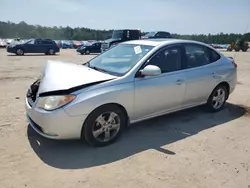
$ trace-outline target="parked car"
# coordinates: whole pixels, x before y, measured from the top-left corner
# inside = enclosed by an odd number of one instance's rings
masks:
[[[159,38],[173,38],[171,34],[169,32],[163,31],[157,31],[155,32],[150,32],[143,36],[142,35],[142,39],[146,39]]]
[[[5,40],[4,39],[0,39],[0,48],[6,48],[7,44]]]
[[[101,52],[103,52],[112,47],[122,42],[127,41],[133,40],[137,40],[141,38],[141,31],[138,29],[124,29],[122,30],[114,30],[112,34],[112,38],[108,39],[104,41],[101,47]]]
[[[82,42],[73,40],[72,43],[74,49],[76,49],[82,46]]]
[[[15,53],[17,55],[23,55],[26,53],[43,53],[47,55],[56,55],[54,54],[60,51],[59,47],[53,40],[49,39],[33,39],[21,44],[12,44],[8,45],[7,50],[7,52],[11,53]]]
[[[77,49],[76,51],[82,55],[85,54],[96,53],[100,53],[101,51],[101,44],[103,43],[99,42],[94,42],[96,43],[89,44],[84,46],[83,44],[81,47],[77,48]]]
[[[62,42],[61,40],[60,47],[60,48],[65,49],[72,49],[73,47],[73,45],[71,41],[67,41],[63,40]]]
[[[26,101],[26,108],[28,120],[33,129],[41,135],[48,138],[57,139],[84,139],[90,144],[96,146],[104,146],[113,142],[120,136],[128,124],[144,120],[165,114],[205,104],[210,111],[215,112],[220,111],[223,107],[230,94],[234,91],[237,80],[237,66],[232,58],[225,57],[222,53],[203,43],[185,40],[155,40],[143,40],[129,41],[122,43],[99,55],[83,65],[79,65],[71,63],[59,62],[51,61],[47,63],[41,78],[36,81],[28,90]]]

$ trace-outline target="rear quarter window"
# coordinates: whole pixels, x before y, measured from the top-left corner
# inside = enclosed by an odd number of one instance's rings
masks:
[[[210,51],[210,63],[216,62],[217,61],[221,58],[220,54],[219,54],[215,51],[211,49],[209,49]]]

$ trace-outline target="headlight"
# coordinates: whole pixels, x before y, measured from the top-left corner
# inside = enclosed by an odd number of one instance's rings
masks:
[[[63,106],[69,103],[75,99],[77,97],[74,95],[58,95],[60,96],[56,96],[40,97],[37,102],[36,107],[44,109],[49,111],[54,110]]]

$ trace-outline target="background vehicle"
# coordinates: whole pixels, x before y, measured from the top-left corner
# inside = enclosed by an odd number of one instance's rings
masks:
[[[82,42],[80,41],[73,40],[72,43],[72,47],[75,49],[79,48],[80,46],[81,48]]]
[[[235,42],[232,42],[232,43],[228,45],[227,50],[227,51],[231,51],[235,50],[237,52],[241,50],[244,52],[246,52],[248,50],[249,46],[248,42],[246,41],[242,38],[243,39],[239,39]]]
[[[7,44],[5,40],[4,39],[0,39],[0,48],[6,48]]]
[[[119,44],[89,61],[87,64],[79,65],[71,63],[57,62],[49,62],[46,66],[44,70],[46,76],[32,84],[27,94],[26,107],[29,122],[35,131],[48,138],[57,139],[84,139],[90,144],[97,146],[104,146],[113,142],[120,136],[128,123],[133,123],[169,113],[205,104],[208,109],[213,112],[220,111],[223,107],[230,94],[234,91],[237,80],[237,66],[232,58],[228,58],[208,45],[194,41],[176,40],[171,40],[150,39],[146,40],[141,40],[129,41]]]
[[[104,41],[101,47],[101,52],[103,52],[110,48],[111,47],[121,42],[132,40],[136,40],[141,38],[141,31],[137,29],[125,29],[121,30],[114,30],[112,36],[113,37]]]
[[[71,42],[71,41],[62,40],[60,44],[60,48],[65,49],[72,49],[73,47],[72,43]]]
[[[150,32],[143,36],[142,35],[142,39],[149,39],[152,38],[150,39],[157,38],[173,38],[171,34],[169,32],[163,31],[157,31],[155,32]]]
[[[96,53],[100,53],[101,51],[101,47],[102,43],[100,42],[93,42],[95,43],[90,43],[86,45],[83,45],[76,50],[78,52],[83,55],[84,54]]]
[[[54,54],[60,51],[59,47],[53,40],[49,39],[32,39],[24,43],[18,44],[11,44],[7,46],[7,52],[11,53],[15,53],[17,55],[23,55],[26,53],[44,53],[47,55],[56,55]]]

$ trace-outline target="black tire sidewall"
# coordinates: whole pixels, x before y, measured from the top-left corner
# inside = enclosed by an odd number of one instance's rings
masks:
[[[24,55],[24,50],[22,48],[18,48],[16,51],[16,54],[22,56],[20,55]],[[18,50],[21,50],[22,52],[22,54],[18,54]]]
[[[54,49],[50,48],[48,51],[49,56],[50,55],[54,55],[55,53]],[[51,50],[53,50],[53,53],[50,53]]]
[[[216,87],[211,94],[207,102],[207,106],[209,110],[209,111],[213,112],[217,112],[224,108],[225,103],[228,96],[228,92],[225,86],[224,85],[220,85]],[[224,102],[221,106],[221,107],[217,109],[213,107],[213,97],[215,93],[219,88],[220,90],[220,88],[224,90],[225,94],[225,98]]]
[[[93,111],[87,118],[83,126],[82,133],[82,138],[86,140],[90,145],[95,146],[102,147],[110,144],[116,141],[121,135],[124,130],[125,126],[126,126],[127,118],[123,111],[119,106],[113,105],[105,105],[103,106],[102,106]],[[119,132],[116,135],[113,139],[107,142],[101,142],[95,139],[92,132],[93,127],[94,123],[98,116],[106,112],[114,112],[119,116],[120,120],[121,123]]]

